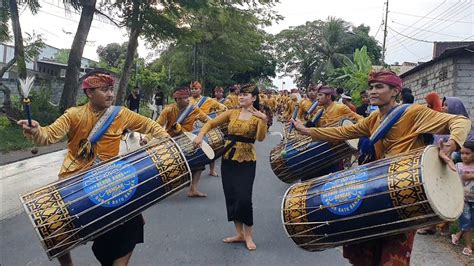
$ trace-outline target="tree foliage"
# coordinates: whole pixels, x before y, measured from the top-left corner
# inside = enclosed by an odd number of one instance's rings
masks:
[[[368,79],[368,75],[372,69],[372,63],[369,55],[366,46],[364,46],[360,49],[356,49],[353,55],[353,60],[346,59],[343,64],[345,65],[340,68],[334,69],[328,76],[328,83],[333,86],[343,88],[346,90],[346,93],[351,93],[354,101],[358,102],[360,97],[360,92],[367,89]]]
[[[379,60],[381,49],[374,38],[369,36],[369,27],[362,25],[355,27],[349,23],[339,18],[330,17],[325,21],[318,20],[284,30],[277,34],[274,39],[274,46],[278,64],[278,70],[285,75],[293,77],[298,86],[303,87],[307,87],[311,82],[316,83],[320,81],[325,81],[327,75],[335,69],[342,67],[344,62],[351,57],[355,50],[365,45],[368,47],[369,56],[375,61]]]
[[[70,49],[59,49],[57,53],[54,56],[54,61],[59,63],[66,64],[67,64],[69,57]]]
[[[165,68],[170,74],[169,82],[171,86],[187,84],[192,80],[200,80],[207,90],[218,85],[226,85],[234,83],[243,83],[268,79],[275,76],[276,62],[271,52],[270,41],[270,36],[260,29],[261,25],[269,23],[271,19],[277,18],[272,12],[266,13],[261,10],[250,8],[246,9],[230,5],[224,6],[213,6],[198,10],[191,14],[190,25],[190,32],[182,38],[171,44],[153,64],[158,69]]]
[[[97,53],[99,58],[99,62],[104,63],[109,67],[112,67],[117,68],[123,61],[125,57],[126,52],[128,43],[126,42],[125,42],[121,44],[117,43],[112,43],[108,44],[105,46],[99,46],[97,49]]]

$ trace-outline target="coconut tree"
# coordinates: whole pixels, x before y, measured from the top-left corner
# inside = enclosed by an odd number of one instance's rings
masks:
[[[327,21],[323,23],[320,33],[319,42],[315,43],[314,49],[319,55],[318,61],[312,62],[317,65],[312,76],[313,81],[318,81],[327,73],[343,65],[344,60],[348,60],[348,54],[345,54],[347,46],[347,40],[350,36],[348,33],[351,25],[347,22],[339,18],[329,17]]]

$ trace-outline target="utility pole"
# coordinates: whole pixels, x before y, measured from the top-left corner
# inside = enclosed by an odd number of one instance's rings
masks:
[[[388,16],[388,12],[389,0],[386,0],[386,9],[385,13],[384,28],[383,46],[382,49],[382,57],[381,60],[383,65],[385,62],[386,43],[387,32]]]

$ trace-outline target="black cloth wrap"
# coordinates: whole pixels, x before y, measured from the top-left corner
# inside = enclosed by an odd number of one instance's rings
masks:
[[[96,238],[92,246],[92,249],[95,256],[102,265],[113,265],[114,260],[121,258],[133,251],[137,243],[144,243],[144,220],[142,215],[140,214],[126,222]]]

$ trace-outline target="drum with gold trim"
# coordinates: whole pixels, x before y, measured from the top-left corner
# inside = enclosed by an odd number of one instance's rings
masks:
[[[26,212],[32,223],[47,254],[50,259],[60,256],[77,246],[91,240],[134,217],[150,206],[180,190],[189,184],[191,180],[190,168],[182,151],[175,141],[169,138],[152,141],[148,145],[126,155],[114,157],[83,172],[74,175],[66,179],[60,180],[34,191],[20,196],[22,202]]]
[[[291,183],[301,179],[306,179],[321,176],[330,172],[334,172],[340,170],[328,171],[326,170],[357,153],[358,140],[357,139],[333,143],[322,141],[314,141],[308,136],[304,136],[297,133],[293,129],[293,133],[286,134],[285,140],[272,149],[270,155],[270,161],[271,167],[276,176],[282,181],[286,183]],[[342,119],[339,123],[340,126],[344,126],[354,124],[350,119]]]
[[[411,152],[373,162],[351,169],[327,175],[319,179],[293,185],[286,191],[282,204],[282,219],[284,227],[289,237],[300,247],[309,251],[316,251],[343,245],[399,233],[443,222],[456,220],[462,212],[464,203],[463,188],[458,174],[448,168],[438,155],[439,150],[434,145]]]
[[[205,137],[200,148],[195,148],[193,141],[196,136],[195,134],[189,132],[185,132],[182,134],[174,138],[174,139],[182,150],[187,159],[188,164],[192,170],[201,169],[206,165],[210,163],[215,157],[215,153],[224,147],[224,143],[218,144],[222,133],[217,130],[211,130]]]
[[[205,135],[203,140],[208,143],[210,147],[211,147],[215,154],[220,154],[223,149],[224,149],[225,145],[225,133],[227,130],[227,124],[212,129]],[[198,120],[194,123],[193,128],[193,134],[198,135],[200,131],[204,124],[200,121]],[[218,113],[214,112],[211,113],[207,115],[213,119],[217,117]],[[212,160],[207,160],[204,156],[203,158],[207,162],[203,165],[210,163],[211,161]]]

